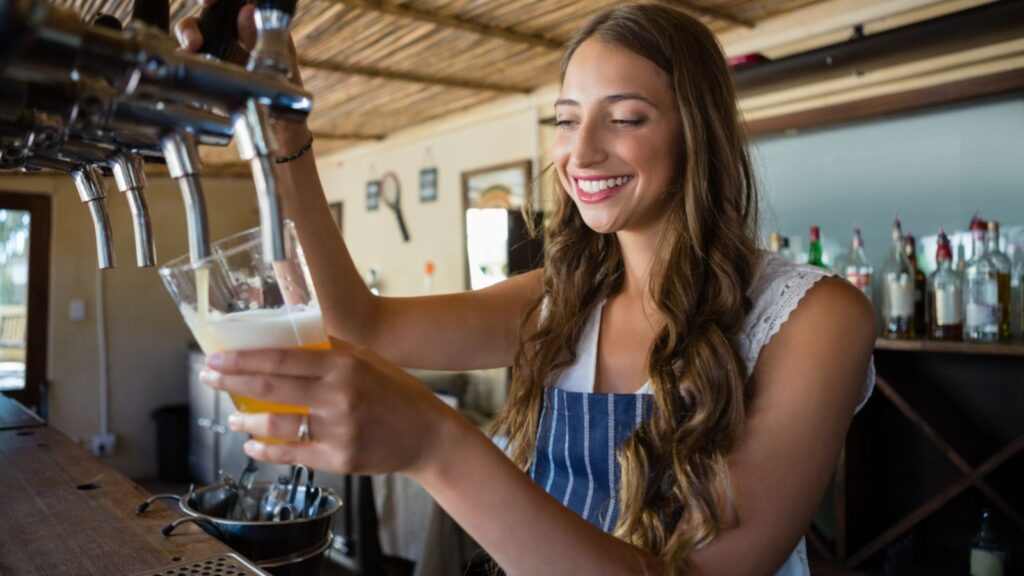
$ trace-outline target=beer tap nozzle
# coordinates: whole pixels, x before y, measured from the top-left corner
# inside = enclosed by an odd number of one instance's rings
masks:
[[[70,173],[82,201],[89,208],[95,230],[97,249],[98,264],[101,269],[109,269],[115,266],[115,259],[110,222],[105,205],[106,194],[103,186],[102,175],[98,167],[90,165],[81,165],[72,169]]]
[[[258,199],[264,258],[268,262],[286,259],[281,207],[274,167],[277,145],[271,127],[269,107],[255,98],[249,98],[241,111],[236,113],[234,125],[240,157],[250,162]],[[289,29],[296,6],[296,0],[259,0],[256,4],[255,20],[257,35],[257,40],[247,67],[250,71],[288,79],[291,75],[289,44]]]
[[[194,136],[188,132],[170,132],[162,138],[161,143],[170,176],[177,181],[181,190],[186,212],[190,254],[192,262],[197,263],[209,257],[210,251],[207,213],[199,173],[202,166]]]
[[[143,161],[140,155],[129,153],[119,153],[109,159],[108,164],[112,171],[119,190],[126,196],[133,219],[137,263],[138,267],[151,267],[155,265],[156,257],[155,245],[152,234],[150,218],[143,191],[146,185],[146,179],[143,168]]]
[[[254,99],[250,99],[242,113],[237,116],[235,122],[235,135],[240,158],[250,163],[257,195],[263,248],[263,258],[268,262],[285,260],[286,256],[284,241],[282,213],[274,170],[274,159],[273,152],[277,147],[270,127],[269,110]]]

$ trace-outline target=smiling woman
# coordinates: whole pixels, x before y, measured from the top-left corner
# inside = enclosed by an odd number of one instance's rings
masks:
[[[369,292],[332,224],[311,154],[283,167],[283,201],[301,236],[333,351],[243,351],[211,356],[205,381],[216,388],[269,401],[310,406],[310,415],[240,414],[231,427],[254,435],[293,438],[306,429],[313,442],[246,443],[247,454],[270,462],[299,463],[340,473],[401,472],[419,483],[508,572],[518,574],[735,574],[802,576],[810,574],[801,537],[831,476],[849,422],[870,391],[874,312],[859,291],[819,270],[791,264],[756,249],[756,189],[728,68],[713,35],[696,19],[661,4],[615,6],[592,19],[566,46],[552,158],[561,188],[544,231],[545,266],[474,291],[416,298],[383,298]],[[505,452],[398,366],[439,370],[509,367],[514,367],[509,400],[495,426]],[[479,194],[496,184],[480,182]]]

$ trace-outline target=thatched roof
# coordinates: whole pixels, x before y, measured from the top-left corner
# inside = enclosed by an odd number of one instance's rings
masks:
[[[368,139],[381,138],[396,130],[465,109],[510,94],[525,93],[556,80],[562,45],[584,21],[604,7],[618,3],[613,0],[415,0],[402,2],[358,0],[300,0],[293,29],[306,86],[315,95],[315,110],[310,121],[321,152],[336,150]],[[697,16],[717,33],[754,26],[759,21],[813,4],[821,0],[676,0],[668,2]],[[89,19],[99,12],[113,14],[125,22],[130,18],[132,0],[54,0],[55,4],[72,7]],[[172,1],[172,22],[198,11],[193,0]],[[207,160],[229,161],[232,153],[214,153]]]
[[[309,122],[318,138],[318,151],[323,154],[374,139],[380,139],[397,130],[466,109],[509,94],[526,93],[557,80],[562,44],[592,15],[617,1],[603,0],[300,0],[293,29],[306,86],[315,96],[315,110]],[[695,15],[719,36],[728,53],[762,52],[774,56],[848,39],[855,25],[868,24],[880,29],[982,4],[990,0],[661,0]],[[89,19],[101,11],[128,21],[133,0],[53,0],[57,4],[73,7]],[[172,22],[197,11],[195,0],[172,0]],[[206,150],[207,164],[229,162],[235,158],[233,150]]]

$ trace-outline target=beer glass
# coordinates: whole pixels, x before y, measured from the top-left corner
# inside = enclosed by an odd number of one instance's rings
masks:
[[[324,350],[330,347],[308,268],[292,222],[286,221],[285,226],[286,260],[268,264],[264,262],[259,227],[227,237],[212,244],[210,257],[198,263],[192,262],[187,254],[165,264],[158,272],[201,349],[208,355],[220,351],[283,348]],[[307,413],[308,407],[266,402],[231,394],[237,410],[247,412]]]

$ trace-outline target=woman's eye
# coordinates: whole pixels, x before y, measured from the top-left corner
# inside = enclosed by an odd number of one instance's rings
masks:
[[[616,119],[612,122],[618,125],[623,126],[631,127],[638,126],[644,123],[646,119],[638,119],[634,120],[630,119]]]
[[[577,124],[572,120],[563,119],[555,121],[556,128],[569,128]]]

